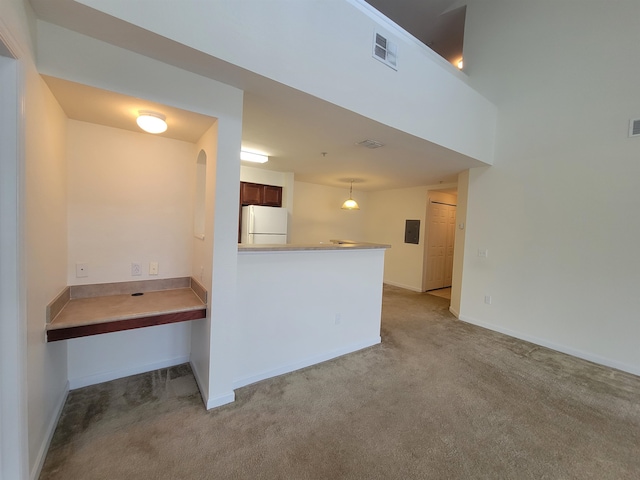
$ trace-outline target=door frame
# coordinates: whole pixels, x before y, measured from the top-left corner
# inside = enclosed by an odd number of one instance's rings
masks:
[[[425,292],[426,279],[425,279],[427,272],[428,248],[429,208],[431,201],[430,195],[434,192],[451,193],[458,193],[458,182],[452,183],[433,185],[427,186],[425,209],[425,223],[424,232],[423,259],[422,272],[421,291]],[[457,242],[454,242],[454,257],[458,247]],[[453,277],[453,282],[456,282],[456,276]]]
[[[5,24],[0,21],[0,229],[2,247],[0,251],[0,453],[0,479],[24,479],[29,477],[26,366],[27,359],[26,298],[23,221],[24,217],[24,128],[23,120],[24,73],[18,49]]]

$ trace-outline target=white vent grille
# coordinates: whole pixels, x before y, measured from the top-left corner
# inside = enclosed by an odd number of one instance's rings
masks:
[[[640,119],[632,119],[631,121],[630,119],[629,130],[629,137],[640,136]]]
[[[357,145],[363,146],[370,149],[375,149],[384,146],[384,144],[374,140],[367,139],[357,143]]]
[[[374,32],[373,57],[379,60],[395,70],[397,70],[397,56],[398,52],[397,45],[389,40],[386,36],[379,33],[380,32]]]

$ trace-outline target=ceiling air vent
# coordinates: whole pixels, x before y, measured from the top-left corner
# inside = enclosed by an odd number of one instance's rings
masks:
[[[640,136],[640,119],[632,119],[631,121],[630,119],[629,130],[629,137]]]
[[[397,45],[389,40],[386,36],[374,31],[373,57],[388,65],[391,69],[397,70]]]
[[[375,149],[383,146],[385,145],[381,143],[374,140],[367,139],[357,143],[357,145],[363,146],[370,149]]]

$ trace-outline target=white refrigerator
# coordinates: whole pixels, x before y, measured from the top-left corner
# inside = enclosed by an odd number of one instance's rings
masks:
[[[252,205],[242,207],[241,243],[254,244],[287,244],[287,210],[283,208]]]

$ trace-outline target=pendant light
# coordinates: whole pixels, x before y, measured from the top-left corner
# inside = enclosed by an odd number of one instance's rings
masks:
[[[343,204],[341,208],[347,210],[359,210],[359,207],[356,201],[352,199],[352,192],[353,180],[351,180],[350,190],[349,197]]]

